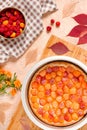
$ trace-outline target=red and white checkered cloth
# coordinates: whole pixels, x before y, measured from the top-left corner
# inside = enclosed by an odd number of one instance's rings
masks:
[[[10,57],[14,57],[17,58],[21,56],[27,49],[31,43],[40,33],[43,29],[43,26],[41,16],[45,13],[49,11],[54,11],[52,10],[56,9],[56,4],[52,1],[54,0],[17,0],[19,1],[15,0],[5,0],[3,3],[3,0],[0,0],[0,10],[1,10],[6,7],[15,7],[21,10],[24,14],[26,21],[26,29],[24,33],[19,37],[15,39],[2,39],[4,38],[0,37],[0,63],[3,63],[7,61]]]

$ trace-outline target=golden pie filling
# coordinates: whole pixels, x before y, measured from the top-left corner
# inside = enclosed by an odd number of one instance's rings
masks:
[[[63,62],[55,62],[47,64],[39,69],[33,76],[29,84],[28,96],[29,102],[30,105],[33,112],[39,119],[48,124],[56,126],[66,126],[74,123],[78,121],[86,114],[87,110],[87,77],[86,73],[77,66],[74,65],[74,64]]]

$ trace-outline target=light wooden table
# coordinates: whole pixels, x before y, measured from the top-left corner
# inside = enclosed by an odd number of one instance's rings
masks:
[[[64,40],[69,42],[75,45],[77,44],[78,40],[78,38],[71,37],[67,36],[67,35],[74,26],[77,25],[76,21],[73,20],[72,17],[78,14],[85,13],[87,13],[87,0],[66,0],[68,1],[62,0],[55,0],[55,1],[57,5],[58,10],[54,12],[50,13],[47,14],[43,16],[43,23],[44,29],[43,31],[27,50],[24,54],[23,56],[22,56],[18,59],[12,58],[6,63],[2,65],[0,65],[1,66],[5,69],[10,70],[14,73],[15,72],[16,72],[18,76],[22,83],[24,79],[24,78],[27,73],[27,72],[40,58],[42,54],[48,40],[52,34],[53,34],[59,37]],[[0,125],[0,130],[6,130],[8,125],[14,114],[20,101],[20,92],[15,96],[16,97],[12,99],[6,96],[0,101],[3,102],[9,102],[13,105],[5,112],[5,120],[3,125]],[[50,19],[52,19],[52,18],[56,20],[54,21],[60,21],[61,24],[59,28],[55,28],[57,27],[54,25],[52,27],[52,31],[49,33],[46,32],[46,28],[49,24],[50,26]],[[87,44],[82,44],[84,45],[79,45],[79,47],[84,48],[86,51],[87,49]],[[84,127],[79,130],[87,130],[87,126],[84,126]],[[13,130],[15,129],[10,129]],[[36,128],[34,129],[36,130]],[[34,130],[33,128],[32,130]]]

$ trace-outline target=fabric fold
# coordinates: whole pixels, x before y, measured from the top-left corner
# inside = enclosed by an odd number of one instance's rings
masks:
[[[6,62],[9,58],[13,56],[13,57],[17,58],[21,56],[28,48],[30,45],[34,40],[41,32],[43,29],[42,18],[41,18],[43,14],[49,11],[52,11],[57,8],[56,7],[55,3],[51,0],[37,0],[39,1],[34,0],[30,1],[28,0],[22,1],[24,0],[15,1],[17,0],[11,1],[13,0],[6,0],[5,2],[1,1],[0,2],[0,10],[5,9],[3,8],[11,7],[11,6],[16,8],[20,10],[24,15],[26,20],[26,28],[24,32],[20,37],[13,39],[3,39],[0,35],[0,63],[2,63]]]

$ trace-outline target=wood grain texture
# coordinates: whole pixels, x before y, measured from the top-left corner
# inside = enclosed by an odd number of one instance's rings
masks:
[[[41,57],[41,59],[51,56],[55,55],[55,53],[50,49],[48,49],[49,47],[57,42],[61,42],[66,46],[68,47],[70,51],[64,54],[64,55],[68,56],[73,57],[81,61],[86,65],[87,65],[87,59],[86,61],[87,51],[84,50],[77,46],[67,42],[55,36],[51,36],[51,37],[47,43],[46,47],[45,48]],[[26,130],[41,130],[40,128],[35,125],[35,124],[30,121],[25,113],[23,108],[22,105],[21,100],[20,102],[15,114],[14,114],[12,119],[8,128],[8,130],[24,130],[22,127],[20,122],[21,118],[25,118],[25,119],[29,126],[29,129]],[[78,130],[87,130],[87,125],[84,126]]]

